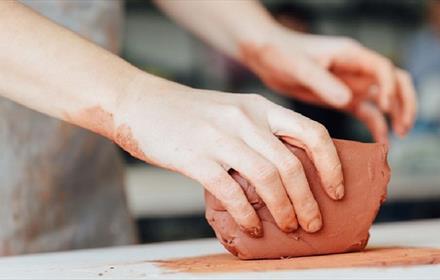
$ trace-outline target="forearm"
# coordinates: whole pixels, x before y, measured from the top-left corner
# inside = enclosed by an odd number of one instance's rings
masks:
[[[96,127],[99,122],[99,116],[89,115],[81,118],[77,116],[83,111],[98,109],[111,115],[115,111],[119,99],[128,89],[139,76],[149,77],[123,60],[75,34],[55,24],[18,3],[2,1],[0,5],[0,95],[33,109],[58,118],[63,119],[105,135],[111,137],[111,131],[105,131]]]
[[[205,1],[189,0],[183,1],[155,0],[158,6],[171,17],[185,27],[212,45],[233,57],[237,57],[239,54],[240,43],[247,42],[259,43],[267,38],[267,34],[272,32],[277,25],[265,8],[259,2],[251,0],[233,1],[218,0],[216,1]]]

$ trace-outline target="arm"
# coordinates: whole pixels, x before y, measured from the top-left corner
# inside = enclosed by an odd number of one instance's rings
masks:
[[[286,232],[295,230],[300,225],[307,231],[313,232],[320,229],[322,222],[318,206],[310,190],[300,162],[282,143],[278,137],[295,141],[307,150],[319,170],[324,187],[330,197],[340,199],[344,195],[342,171],[333,142],[323,126],[313,121],[255,95],[241,95],[193,89],[145,73],[112,54],[69,31],[56,25],[17,2],[0,1],[0,95],[38,111],[67,121],[98,133],[114,141],[134,156],[145,161],[186,175],[196,180],[220,200],[236,221],[245,231],[254,236],[262,236],[261,224],[258,216],[238,184],[228,172],[232,167],[255,186],[260,196],[266,203],[279,227]]]
[[[385,119],[387,115],[391,118],[394,131],[400,136],[407,134],[414,122],[416,114],[416,104],[415,93],[410,77],[405,71],[395,68],[389,60],[347,38],[309,35],[291,31],[279,25],[257,1],[248,0],[238,1],[199,1],[195,0],[179,1],[156,0],[157,4],[169,15],[205,40],[234,58],[240,61],[259,76],[268,86],[280,93],[319,105],[333,107],[351,113],[365,123],[377,141],[386,143],[388,130]]]
[[[124,91],[130,84],[139,71],[122,60],[71,32],[54,24],[47,19],[18,3],[10,1],[0,1],[0,8],[0,90],[2,95],[21,104],[57,118],[64,119],[84,108],[98,106],[109,112],[114,111],[119,93]]]

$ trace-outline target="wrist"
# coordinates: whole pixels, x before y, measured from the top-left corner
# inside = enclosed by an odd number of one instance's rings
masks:
[[[275,21],[272,25],[267,27],[264,32],[261,32],[258,37],[244,37],[239,41],[236,55],[236,59],[246,66],[252,68],[257,64],[265,63],[266,57],[269,56],[276,50],[277,51],[284,50],[290,52],[298,51],[304,43],[306,34],[305,34],[288,29]]]
[[[157,108],[156,104],[161,103],[159,101],[164,98],[165,95],[171,92],[181,92],[191,90],[191,88],[179,84],[147,73],[138,69],[129,80],[124,89],[117,94],[113,102],[113,107],[112,114],[114,118],[115,128],[122,124],[129,124],[134,121],[138,121],[134,115],[136,115],[136,111],[140,110],[153,112]]]

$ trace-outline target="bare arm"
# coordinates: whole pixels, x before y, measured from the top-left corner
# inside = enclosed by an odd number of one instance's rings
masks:
[[[114,55],[98,47],[68,30],[58,26],[24,6],[18,3],[10,1],[0,1],[0,91],[3,96],[36,110],[61,119],[68,119],[68,115],[75,113],[84,108],[95,106],[99,106],[110,112],[114,111],[119,93],[124,92],[140,71]]]
[[[274,30],[277,25],[271,16],[267,11],[259,2],[252,0],[228,1],[207,1],[189,0],[183,1],[155,0],[155,3],[167,14],[182,25],[209,43],[225,52],[233,57],[237,57],[240,43],[245,41],[262,42],[267,38],[268,34]]]

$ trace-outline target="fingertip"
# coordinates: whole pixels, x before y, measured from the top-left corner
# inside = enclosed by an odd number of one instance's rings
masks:
[[[293,232],[297,230],[299,226],[297,220],[296,222],[296,218],[295,220],[292,224],[288,225],[283,229],[281,230],[284,232],[288,233]]]
[[[343,183],[340,183],[337,187],[336,185],[335,192],[335,199],[338,200],[342,199],[344,196],[345,192]]]
[[[408,132],[409,125],[408,127],[407,125],[400,123],[393,125],[393,130],[396,136],[397,135],[401,139],[405,137]]]
[[[283,215],[282,214],[283,218],[279,217],[276,219],[274,214],[273,216],[279,229],[284,232],[286,233],[290,233],[296,231],[299,227],[299,225],[296,214],[292,207],[292,212],[287,214],[287,216]]]
[[[318,216],[308,223],[307,228],[305,230],[310,233],[313,233],[319,231],[322,227],[322,218],[319,216]]]
[[[338,107],[343,107],[347,105],[351,102],[352,98],[352,94],[350,90],[347,88],[341,87],[337,87],[330,92],[330,98],[333,99],[329,101]]]

